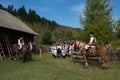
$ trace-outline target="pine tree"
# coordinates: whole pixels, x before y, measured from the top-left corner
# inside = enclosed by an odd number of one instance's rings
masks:
[[[0,5],[0,9],[3,9],[3,7],[1,3]]]
[[[19,16],[24,20],[26,20],[27,16],[27,12],[24,6],[22,7],[20,7],[17,11],[17,15]]]
[[[13,11],[13,5],[8,5],[8,12],[12,13]]]
[[[8,5],[7,11],[12,14],[16,16],[16,8],[15,10],[13,5]]]
[[[88,37],[90,32],[93,32],[97,38],[97,41],[98,43],[108,41],[111,39],[113,31],[113,26],[112,28],[113,24],[112,15],[111,16],[112,6],[111,8],[109,0],[87,0],[86,3],[84,13],[84,17],[81,17],[80,19],[82,24],[83,24],[85,32],[84,37],[85,40],[89,40]]]
[[[29,12],[27,16],[27,21],[32,23],[36,22],[40,22],[41,18],[39,15],[38,16],[35,10],[33,10],[29,9]]]

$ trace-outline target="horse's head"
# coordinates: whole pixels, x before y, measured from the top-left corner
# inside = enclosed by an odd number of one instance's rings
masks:
[[[12,44],[11,48],[13,52],[18,52],[19,47],[18,44]]]
[[[107,49],[110,50],[111,48],[111,44],[106,44]]]

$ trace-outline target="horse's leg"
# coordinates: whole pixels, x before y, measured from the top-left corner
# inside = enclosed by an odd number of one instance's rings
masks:
[[[22,62],[24,62],[24,54],[22,52]]]
[[[105,65],[105,60],[103,55],[99,54],[99,55],[102,59],[103,60],[102,67],[106,66]]]
[[[82,54],[84,59],[84,66],[87,67],[88,67],[88,65],[87,56],[86,51],[84,47],[81,51]]]
[[[105,68],[108,68],[108,60],[109,62],[108,57],[107,55],[104,56],[104,60],[105,66],[104,64]]]
[[[2,55],[1,53],[0,56],[1,62],[3,60]]]
[[[23,57],[22,63],[23,62],[27,61],[26,60],[26,54],[24,52]]]
[[[103,55],[105,56],[101,56],[103,60],[102,68],[108,68],[108,59],[107,55]]]
[[[31,61],[31,50],[28,50],[27,55],[26,55],[29,61],[30,59]]]
[[[14,60],[14,56],[12,55],[16,52],[13,52],[11,55],[11,60]]]
[[[86,54],[83,54],[84,60],[85,64],[84,62],[85,67],[88,67],[88,64]]]
[[[13,55],[13,59],[16,60],[16,56],[17,52],[16,51]]]

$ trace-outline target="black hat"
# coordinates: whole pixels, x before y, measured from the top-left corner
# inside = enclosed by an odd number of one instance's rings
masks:
[[[90,34],[93,34],[93,32],[90,32]]]

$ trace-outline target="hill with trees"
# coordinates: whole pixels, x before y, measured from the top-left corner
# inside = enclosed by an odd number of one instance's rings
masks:
[[[19,9],[15,9],[13,5],[8,5],[8,7],[7,8],[3,7],[0,3],[0,9],[6,10],[7,11],[13,15],[17,17],[27,24],[30,27],[40,35],[35,37],[35,41],[39,44],[44,44],[48,45],[52,43],[52,42],[57,40],[60,39],[70,39],[75,38],[80,39],[80,34],[79,36],[80,29],[71,28],[71,27],[58,24],[57,22],[53,20],[51,21],[45,18],[46,17],[41,17],[41,16],[37,14],[35,10],[29,9],[28,13],[25,8],[25,6],[20,7]]]
[[[109,0],[86,0],[85,8],[84,13],[84,17],[81,16],[80,19],[81,24],[83,25],[83,29],[77,28],[71,28],[71,27],[58,24],[57,22],[53,20],[51,21],[47,19],[44,17],[42,17],[35,12],[37,11],[29,9],[28,12],[26,11],[25,6],[20,7],[19,9],[15,9],[13,5],[8,5],[7,9],[0,4],[0,9],[6,10],[7,11],[13,15],[19,18],[35,31],[40,35],[35,37],[35,42],[36,40],[37,44],[44,44],[48,45],[55,41],[59,40],[60,39],[74,39],[86,42],[88,42],[89,38],[89,34],[90,32],[94,32],[95,36],[97,37],[97,41],[98,43],[105,42],[113,42],[116,46],[116,44],[120,43],[120,19],[116,21],[114,19],[113,21],[112,8],[110,5],[110,4]]]

